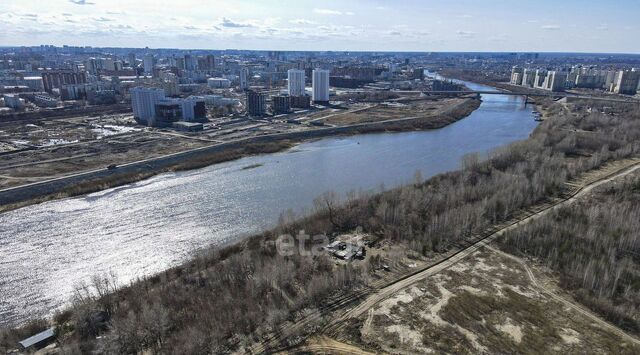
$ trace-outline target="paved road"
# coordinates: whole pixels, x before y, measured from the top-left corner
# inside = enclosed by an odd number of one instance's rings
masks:
[[[0,189],[0,204],[11,204],[59,191],[66,187],[94,178],[100,178],[119,174],[148,172],[170,166],[177,161],[181,162],[195,156],[215,153],[227,149],[238,148],[247,143],[260,143],[291,139],[296,140],[319,138],[354,132],[361,128],[384,127],[393,124],[415,120],[416,116],[372,122],[362,123],[336,127],[322,127],[308,130],[268,134],[230,139],[226,141],[192,149],[137,161],[119,164],[117,169],[108,171],[104,168],[91,169],[54,178],[2,189]],[[37,188],[46,192],[41,193]]]

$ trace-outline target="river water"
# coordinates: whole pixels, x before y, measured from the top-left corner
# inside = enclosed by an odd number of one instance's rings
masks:
[[[441,129],[418,132],[374,134],[326,139],[299,145],[285,152],[245,158],[192,171],[164,174],[140,182],[79,197],[47,202],[0,214],[0,325],[16,324],[30,318],[49,315],[68,301],[76,284],[89,280],[92,275],[114,273],[122,285],[144,275],[154,274],[184,261],[198,249],[213,244],[226,243],[273,226],[282,212],[290,208],[299,213],[312,207],[314,198],[329,190],[342,194],[354,190],[369,190],[411,182],[416,171],[420,170],[424,178],[459,168],[462,155],[472,152],[485,152],[514,141],[527,138],[536,125],[529,107],[524,108],[524,97],[502,95],[483,95],[481,107],[468,117]],[[488,90],[493,88],[466,82],[471,89]]]

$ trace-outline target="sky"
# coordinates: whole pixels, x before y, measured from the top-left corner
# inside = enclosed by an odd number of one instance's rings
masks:
[[[43,44],[109,47],[130,47],[211,49],[397,51],[484,51],[640,53],[640,0],[432,0],[324,0],[267,1],[261,0],[0,0],[0,46],[39,45]]]

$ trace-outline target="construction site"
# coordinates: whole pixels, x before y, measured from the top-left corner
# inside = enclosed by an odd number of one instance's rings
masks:
[[[392,130],[405,130],[438,128],[466,116],[479,105],[479,100],[472,98],[407,97],[405,102],[399,101],[375,103],[338,103],[329,107],[318,107],[268,119],[243,117],[214,119],[204,125],[204,130],[196,132],[182,132],[167,128],[154,128],[142,126],[136,123],[132,115],[122,114],[45,119],[0,122],[0,142],[2,161],[0,165],[0,188],[7,188],[61,178],[66,176],[110,168],[117,174],[117,167],[127,164],[143,163],[149,160],[160,159],[178,153],[185,154],[181,162],[185,167],[189,161],[189,152],[212,148],[231,143],[235,145],[250,144],[257,138],[262,142],[301,141],[321,136]],[[216,153],[215,157],[210,157],[210,162],[218,162],[252,153],[224,154]],[[258,148],[252,152],[272,152],[274,148]],[[207,160],[206,155],[196,157],[200,161]],[[168,164],[164,170],[176,164]],[[145,176],[154,172],[151,168]],[[289,144],[280,144],[283,149]]]

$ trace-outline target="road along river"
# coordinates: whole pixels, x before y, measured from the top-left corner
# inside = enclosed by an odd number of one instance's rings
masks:
[[[75,286],[97,274],[115,273],[120,283],[126,283],[140,276],[153,274],[185,261],[197,250],[206,246],[230,242],[273,226],[282,212],[288,209],[301,213],[312,206],[314,198],[329,190],[343,194],[349,191],[378,189],[382,185],[388,188],[412,181],[415,171],[420,170],[425,178],[458,168],[463,155],[473,152],[486,152],[514,141],[527,138],[536,125],[529,107],[524,108],[524,97],[501,95],[483,95],[481,106],[468,117],[441,129],[417,132],[374,134],[324,139],[299,145],[285,152],[245,158],[196,170],[159,175],[136,183],[83,196],[38,204],[0,214],[0,325],[16,324],[31,318],[49,315],[68,301]],[[472,90],[491,90],[487,86],[465,83]]]

